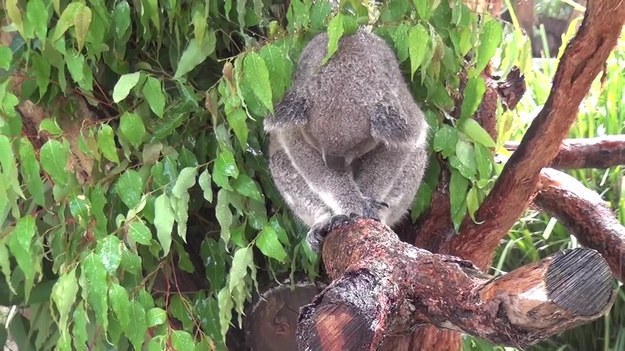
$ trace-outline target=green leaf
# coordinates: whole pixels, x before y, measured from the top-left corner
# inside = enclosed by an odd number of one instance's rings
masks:
[[[488,63],[495,53],[501,42],[503,35],[503,30],[501,24],[496,20],[492,19],[485,23],[479,37],[479,45],[476,52],[476,72],[480,73],[484,70]]]
[[[18,170],[13,149],[12,143],[8,137],[4,135],[0,135],[0,166],[2,170],[1,175],[3,176],[4,180],[13,192],[23,198],[26,196],[22,193],[20,182],[18,178]]]
[[[201,255],[204,259],[203,261],[207,277],[213,290],[219,289],[225,285],[225,275],[226,271],[225,260],[225,251],[220,246],[218,242],[210,238],[206,238],[202,243],[201,250]]]
[[[88,339],[87,328],[87,324],[88,316],[82,303],[74,310],[73,317],[73,325],[72,332],[73,338],[73,343],[76,350],[87,350],[87,343]]]
[[[161,308],[155,307],[149,310],[148,311],[146,317],[147,323],[147,327],[150,328],[155,326],[164,324],[167,320],[167,312]],[[180,349],[183,350],[185,349]]]
[[[172,345],[175,350],[192,350],[195,346],[194,340],[192,336],[188,333],[184,331],[180,330],[176,330],[172,332]]]
[[[336,51],[337,51],[340,38],[343,36],[344,31],[343,20],[344,16],[338,12],[330,21],[327,29],[328,41],[327,48],[327,52],[320,64],[325,65]]]
[[[235,178],[239,177],[239,171],[233,155],[231,151],[227,150],[222,150],[215,161],[214,168],[214,173],[218,173],[225,176]]]
[[[104,267],[108,273],[113,273],[119,268],[121,261],[122,242],[116,237],[111,234],[100,241],[98,245],[99,256],[102,263]]]
[[[83,290],[83,295],[95,313],[96,320],[99,325],[106,330],[108,323],[108,303],[107,294],[108,290],[107,271],[101,260],[96,254],[92,252],[81,263],[81,272],[80,284]]]
[[[468,119],[461,120],[458,124],[458,129],[467,135],[471,140],[484,146],[488,148],[494,148],[496,145],[495,141],[491,137],[486,130],[484,130],[480,124],[473,119],[467,118]]]
[[[187,227],[189,206],[190,196],[186,191],[179,197],[172,197],[171,199],[172,207],[175,211],[175,219],[177,222],[177,234],[181,237],[185,243],[186,241]]]
[[[9,70],[9,69],[11,65],[12,57],[12,53],[10,48],[5,46],[0,46],[0,69]]]
[[[233,302],[231,296],[231,294],[227,287],[223,287],[217,295],[218,306],[219,310],[219,317],[221,328],[221,334],[222,340],[226,340],[226,334],[230,326],[232,315]]]
[[[259,248],[264,255],[275,259],[283,263],[287,256],[287,254],[282,244],[278,239],[277,234],[273,227],[270,225],[266,225],[262,230],[258,236],[255,241],[256,246]]]
[[[45,131],[53,135],[59,136],[63,134],[64,133],[62,129],[57,124],[55,119],[48,118],[44,118],[41,122],[39,126],[39,132]]]
[[[110,287],[108,293],[111,308],[114,312],[115,316],[120,323],[123,329],[128,333],[128,329],[132,328],[131,324],[130,307],[130,302],[129,298],[128,293],[125,288],[113,282]]]
[[[458,141],[458,137],[456,129],[447,125],[443,125],[440,129],[436,131],[433,140],[433,149],[437,152],[441,152],[444,157],[448,157],[456,153],[456,144]]]
[[[9,256],[9,252],[5,244],[5,240],[0,240],[0,268],[5,277],[5,280],[7,285],[13,294],[17,294],[11,282],[11,265]],[[207,274],[208,277],[208,271]]]
[[[79,53],[70,53],[65,56],[65,61],[70,75],[74,81],[80,84],[85,78],[83,68],[85,64],[85,59],[83,55]]]
[[[161,84],[159,80],[151,76],[149,76],[144,84],[142,93],[144,97],[147,101],[149,106],[153,113],[160,117],[163,117],[166,97],[162,90]]]
[[[235,190],[240,194],[247,197],[261,201],[264,201],[261,191],[259,187],[255,181],[245,174],[240,174],[236,180],[234,180],[232,184]]]
[[[70,212],[76,220],[83,228],[87,228],[89,220],[91,219],[91,204],[89,199],[85,195],[79,194],[71,197],[69,204]]]
[[[128,234],[131,239],[140,244],[148,246],[151,245],[152,234],[150,230],[143,222],[138,221],[134,221],[128,225]]]
[[[20,218],[11,232],[10,237],[11,237],[11,241],[18,245],[28,254],[30,254],[32,239],[36,233],[35,220],[33,216],[27,214],[27,216]]]
[[[266,65],[268,70],[271,83],[272,95],[274,102],[283,97],[290,83],[293,70],[293,64],[288,55],[285,45],[265,45],[259,53]]]
[[[317,1],[312,4],[310,11],[310,27],[313,29],[320,30],[325,28],[328,16],[332,13],[332,4],[326,1]]]
[[[86,5],[81,2],[71,2],[63,11],[58,21],[57,21],[54,33],[52,37],[52,42],[56,41],[61,38],[68,29],[75,24],[75,19],[77,14],[85,12]]]
[[[77,9],[75,15],[73,19],[73,23],[75,30],[78,47],[78,51],[81,51],[84,46],[92,19],[92,13],[90,8],[85,5]]]
[[[413,0],[415,7],[420,18],[424,20],[428,20],[430,16],[433,12],[438,6],[440,4],[441,0]]]
[[[122,201],[129,209],[135,208],[140,203],[143,192],[144,184],[141,175],[136,171],[129,169],[124,172],[119,178],[115,186],[115,190]]]
[[[245,80],[250,86],[254,94],[264,106],[266,108],[273,113],[272,93],[268,70],[264,60],[257,52],[250,52],[245,57],[243,63],[243,68]]]
[[[207,169],[205,169],[200,175],[198,179],[198,182],[203,192],[204,199],[208,201],[210,203],[212,203],[213,198],[213,194],[211,180],[211,176]]]
[[[97,135],[97,144],[105,158],[113,162],[119,164],[119,159],[117,154],[117,150],[115,145],[113,129],[107,124],[102,124],[99,129]]]
[[[477,173],[477,166],[474,147],[470,142],[459,140],[456,145],[456,155],[458,159],[466,169],[472,177]]]
[[[52,300],[55,304],[59,314],[59,320],[58,324],[59,330],[63,333],[67,333],[67,329],[69,318],[69,314],[73,305],[76,300],[76,296],[78,291],[78,281],[77,281],[74,268],[68,272],[61,274],[53,287],[51,297]]]
[[[195,167],[186,167],[180,171],[180,173],[172,190],[172,194],[178,198],[182,198],[183,196],[188,194],[188,190],[195,184],[196,180],[197,168]]]
[[[119,130],[119,134],[122,138],[124,140],[132,145],[137,149],[142,144],[146,137],[146,130],[142,118],[138,115],[134,113],[129,112],[125,112],[120,118]]]
[[[118,81],[115,85],[113,91],[113,102],[118,103],[126,98],[130,92],[131,89],[136,86],[139,81],[140,76],[140,72],[133,72],[135,73],[125,74],[120,77]]]
[[[157,231],[157,237],[163,249],[165,257],[169,253],[171,245],[174,220],[174,213],[171,207],[169,198],[166,194],[162,194],[155,199],[155,212],[154,225]]]
[[[126,335],[132,344],[135,350],[142,350],[142,346],[144,342],[147,330],[147,322],[145,310],[143,306],[137,301],[132,301],[130,310],[125,312],[130,314],[130,318],[132,323],[126,331]]]
[[[62,186],[66,185],[68,182],[68,172],[66,168],[69,154],[69,147],[66,143],[62,143],[53,139],[49,139],[42,147],[40,151],[40,159],[41,165],[46,173],[48,173],[54,182]]]
[[[253,263],[252,251],[251,247],[247,246],[236,250],[233,256],[229,279],[229,288],[231,293],[234,290],[236,286],[241,284],[245,284],[244,278],[247,276],[247,269],[251,259]]]
[[[411,66],[411,77],[413,77],[417,69],[423,62],[427,55],[430,54],[431,56],[430,45],[430,38],[428,30],[421,24],[418,24],[410,29],[408,37],[408,48]]]
[[[230,201],[230,192],[225,189],[220,189],[217,195],[217,202],[215,208],[215,215],[218,222],[220,226],[220,236],[224,243],[228,244],[230,240],[231,231],[230,230],[233,220],[233,216],[231,211],[229,207]]]
[[[130,7],[127,1],[123,0],[124,1],[120,1],[116,4],[113,16],[113,26],[115,30],[116,38],[120,40],[125,36],[127,32],[131,27],[131,22]]]
[[[7,0],[3,9],[6,9],[6,14],[10,20],[10,21],[22,35],[24,31],[23,25],[23,21],[20,8],[18,6],[18,0]]]
[[[450,180],[450,201],[452,216],[452,220],[456,229],[458,229],[463,219],[467,209],[466,199],[466,195],[469,184],[469,181],[461,174],[457,171],[452,169],[452,172]]]
[[[483,146],[479,144],[475,144],[475,153],[478,172],[480,179],[490,179],[492,174],[492,164],[491,155],[490,151]]]
[[[470,117],[476,112],[481,102],[483,97],[486,90],[485,81],[481,76],[469,78],[463,92],[464,97],[461,106],[460,120],[468,119]]]
[[[232,111],[226,111],[226,117],[228,124],[234,132],[242,148],[247,148],[247,142],[249,131],[247,124],[247,114],[242,108],[238,107]]]
[[[468,191],[466,201],[468,214],[473,221],[475,221],[475,214],[479,207],[479,201],[476,188],[473,187]]]
[[[197,66],[206,60],[206,59],[215,49],[216,39],[215,32],[211,30],[208,33],[207,37],[200,43],[194,37],[190,40],[188,45],[181,57],[174,75],[174,79],[177,79],[183,76],[192,70]]]
[[[40,55],[32,55],[31,58],[32,62],[32,66],[30,72],[35,76],[39,90],[39,95],[42,96],[46,93],[50,82],[51,66],[48,60]]]

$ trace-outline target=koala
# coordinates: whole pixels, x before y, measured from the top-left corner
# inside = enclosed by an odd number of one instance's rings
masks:
[[[327,52],[328,38],[326,33],[317,35],[303,50],[293,80],[293,85],[275,109],[275,115],[264,119],[264,130],[269,133],[269,158],[270,172],[276,186],[292,211],[310,228],[307,237],[310,246],[317,252],[334,218],[354,215],[378,220],[391,227],[405,214],[419,187],[428,159],[427,135],[428,128],[422,112],[413,99],[403,77],[395,54],[381,38],[360,28],[355,34],[340,39],[338,49],[325,65],[320,64]]]

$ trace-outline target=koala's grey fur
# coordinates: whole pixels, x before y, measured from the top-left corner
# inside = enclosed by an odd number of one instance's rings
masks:
[[[323,67],[321,62],[327,51],[328,36],[324,33],[316,36],[303,51],[293,81],[293,86],[276,108],[274,116],[267,117],[264,122],[265,130],[270,133],[270,168],[275,184],[294,213],[310,228],[309,242],[315,244],[311,234],[328,224],[332,216],[354,214],[365,217],[378,219],[390,226],[403,216],[416,194],[427,164],[427,124],[421,111],[414,101],[401,73],[397,60],[393,52],[382,39],[361,29],[354,34],[340,39],[338,50]]]

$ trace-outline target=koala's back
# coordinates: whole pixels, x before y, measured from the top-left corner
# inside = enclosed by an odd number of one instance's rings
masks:
[[[403,100],[409,105],[414,103],[402,76],[395,54],[380,37],[359,29],[355,34],[341,38],[338,49],[323,67],[321,63],[327,51],[328,38],[326,33],[318,35],[310,42],[301,55],[294,81],[294,88],[310,101],[310,114],[306,131],[326,147],[325,152],[336,155],[343,155],[351,152],[354,145],[365,143],[371,138],[371,118],[380,102]],[[406,116],[412,116],[411,110]]]

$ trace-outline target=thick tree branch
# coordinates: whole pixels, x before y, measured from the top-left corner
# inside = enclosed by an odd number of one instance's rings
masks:
[[[541,172],[539,191],[533,202],[542,209],[562,222],[577,239],[585,246],[599,251],[607,261],[615,277],[621,281],[625,281],[625,229],[597,193],[587,188],[576,179],[564,173],[551,169],[546,169]]]
[[[531,344],[556,333],[599,317],[610,307],[613,297],[611,273],[607,264],[596,251],[589,249],[566,250],[537,263],[525,266],[503,276],[495,278],[481,274],[471,263],[452,256],[434,254],[400,241],[389,228],[371,219],[346,220],[335,227],[326,240],[323,250],[323,258],[333,283],[300,311],[297,334],[299,350],[376,350],[387,336],[409,334],[417,327],[432,324],[443,328],[466,332],[500,344],[520,346]]]
[[[563,140],[560,150],[555,159],[551,162],[550,167],[557,169],[605,168],[608,168],[620,165],[625,165],[625,135],[614,135],[596,138],[572,139]],[[510,151],[515,151],[519,146],[519,142],[509,142],[505,144],[505,148]]]
[[[575,120],[580,102],[588,91],[592,82],[601,70],[610,52],[615,45],[625,20],[625,2],[621,0],[612,0],[598,1],[589,1],[582,25],[562,57],[554,78],[551,93],[545,105],[533,122],[518,148],[509,160],[494,187],[476,214],[476,221],[466,220],[461,228],[460,237],[450,243],[449,252],[453,254],[470,260],[483,269],[490,264],[494,250],[530,202],[538,183],[540,170],[551,162],[559,151],[561,142],[567,135],[570,127]]]

